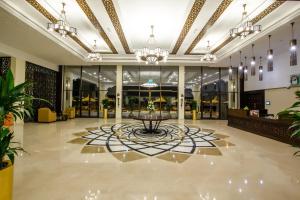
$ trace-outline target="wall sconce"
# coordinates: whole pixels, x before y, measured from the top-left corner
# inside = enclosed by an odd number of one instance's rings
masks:
[[[181,109],[183,106],[184,96],[185,95],[181,94]]]
[[[71,88],[70,80],[68,78],[66,81],[65,88],[66,86],[66,90],[70,90]]]
[[[121,94],[117,93],[117,100],[118,104],[117,104],[119,108],[120,104],[120,95]]]

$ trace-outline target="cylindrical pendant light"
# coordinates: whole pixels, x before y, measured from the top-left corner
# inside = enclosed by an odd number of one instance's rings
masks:
[[[263,70],[262,61],[262,57],[260,57],[259,71],[259,81],[262,81],[263,79]]]
[[[256,72],[255,67],[256,63],[254,53],[254,44],[252,44],[252,56],[250,64],[251,64],[251,76],[255,76]]]
[[[231,61],[231,56],[229,57],[230,59],[230,66],[228,70],[229,76],[229,80],[232,81],[232,77],[233,69]]]
[[[267,52],[267,64],[268,68],[267,66],[267,71],[273,71],[273,55],[274,57],[273,52],[273,48],[272,50],[270,45],[271,35],[268,36],[269,42],[269,48]]]
[[[246,64],[244,67],[243,73],[244,71],[243,75],[244,73],[244,80],[247,81],[248,79],[248,68]],[[247,58],[245,55],[245,65],[247,62]]]
[[[294,66],[297,65],[297,39],[294,38],[294,22],[292,22],[291,25],[292,39],[290,41],[290,66]]]
[[[243,77],[243,70],[244,66],[243,68],[242,55],[242,51],[239,52],[240,56],[240,63],[238,68],[239,70],[240,79],[244,78]]]

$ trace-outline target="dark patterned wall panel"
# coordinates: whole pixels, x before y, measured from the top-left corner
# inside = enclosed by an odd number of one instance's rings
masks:
[[[26,62],[26,72],[25,77],[26,81],[30,81],[33,82],[33,87],[27,92],[35,97],[45,99],[51,103],[51,106],[47,103],[38,101],[34,101],[34,108],[39,109],[37,108],[44,107],[48,107],[53,110],[57,109],[56,108],[57,100],[57,78],[58,74],[57,72],[41,66],[28,62]]]
[[[0,57],[0,76],[4,75],[10,67],[11,65],[11,57]]]

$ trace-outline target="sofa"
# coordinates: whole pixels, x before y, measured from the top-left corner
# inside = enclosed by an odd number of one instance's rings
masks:
[[[69,119],[74,119],[75,117],[75,109],[76,108],[73,107],[65,109],[64,113],[67,114]]]
[[[55,122],[57,118],[56,113],[57,112],[52,111],[48,108],[39,108],[38,111],[38,122]]]

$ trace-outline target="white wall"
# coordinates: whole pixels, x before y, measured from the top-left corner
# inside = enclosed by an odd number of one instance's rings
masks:
[[[244,87],[245,91],[259,90],[266,89],[276,88],[289,87],[290,85],[290,75],[295,74],[300,74],[300,59],[299,48],[298,51],[298,65],[296,66],[290,66],[289,63],[289,55],[288,48],[285,46],[281,48],[287,48],[287,50],[280,54],[276,54],[276,50],[274,53],[274,68],[272,72],[267,72],[267,70],[266,59],[263,60],[263,71],[264,69],[263,76],[263,81],[259,81],[258,78],[258,65],[256,68],[256,76],[251,76],[250,73],[250,67],[248,64],[248,81],[245,81]]]
[[[2,43],[0,43],[0,52],[8,56],[14,57],[39,65],[53,70],[58,71],[58,65],[54,63],[49,62],[43,59],[41,59],[35,56],[31,55],[27,53],[14,48]]]

